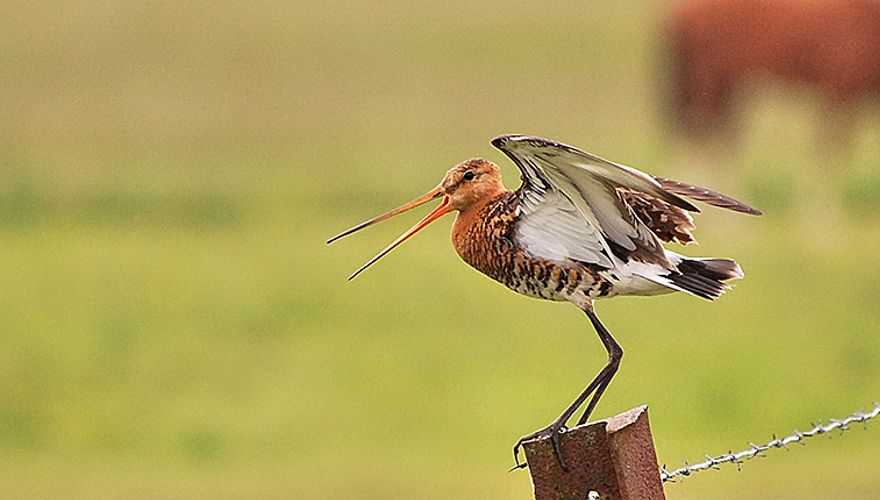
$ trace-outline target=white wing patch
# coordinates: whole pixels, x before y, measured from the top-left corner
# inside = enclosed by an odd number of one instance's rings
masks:
[[[524,195],[519,219],[515,227],[513,236],[516,243],[533,255],[544,259],[562,261],[574,260],[612,268],[612,262],[604,251],[602,238],[596,229],[585,221],[576,208],[560,194],[552,191],[543,194],[533,191]]]

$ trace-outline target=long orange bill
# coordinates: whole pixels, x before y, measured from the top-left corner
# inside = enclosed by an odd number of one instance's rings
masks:
[[[440,205],[415,225],[389,245],[351,275],[348,279],[352,280],[359,274],[410,237],[443,215],[453,210],[448,198],[444,198]],[[327,241],[329,245],[338,239],[364,228],[424,204],[443,195],[439,187],[400,207],[360,224],[337,235]]]

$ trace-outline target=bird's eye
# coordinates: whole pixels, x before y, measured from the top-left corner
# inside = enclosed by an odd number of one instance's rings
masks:
[[[475,176],[474,172],[470,171],[466,171],[463,176],[463,179],[466,181],[474,180]]]

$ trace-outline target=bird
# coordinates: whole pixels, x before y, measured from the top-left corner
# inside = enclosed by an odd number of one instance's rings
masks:
[[[586,403],[586,408],[576,424],[585,424],[620,366],[623,350],[595,313],[596,300],[627,295],[646,296],[681,292],[712,301],[729,289],[728,281],[745,277],[739,265],[731,259],[686,257],[663,247],[663,243],[675,242],[685,244],[694,241],[692,213],[700,212],[688,199],[755,216],[761,212],[733,198],[703,187],[648,174],[556,141],[528,135],[510,134],[496,137],[491,142],[519,168],[522,183],[516,191],[504,188],[499,165],[482,158],[471,158],[450,168],[438,186],[411,202],[355,226],[327,240],[328,244],[362,229],[439,198],[440,205],[349,276],[350,281],[423,228],[449,212],[458,212],[450,234],[454,248],[463,261],[487,276],[522,295],[546,300],[571,302],[585,313],[609,356],[606,365],[552,424],[520,438],[513,447],[515,469],[528,466],[519,460],[520,447],[530,439],[549,438],[562,469],[569,470],[560,446],[560,436],[568,430],[568,421]]]

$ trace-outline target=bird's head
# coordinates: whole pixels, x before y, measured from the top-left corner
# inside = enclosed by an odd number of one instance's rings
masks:
[[[504,190],[501,178],[500,168],[495,164],[482,158],[473,158],[460,163],[448,171],[438,188],[448,200],[449,204],[456,210],[463,211],[493,197]]]
[[[341,233],[328,240],[328,244],[359,230],[419,206],[435,199],[442,198],[441,203],[418,223],[393,242],[349,277],[350,280],[414,234],[447,213],[457,210],[466,211],[504,191],[499,167],[490,161],[480,158],[473,158],[460,163],[448,171],[438,186],[420,197],[391,211],[364,222]]]

